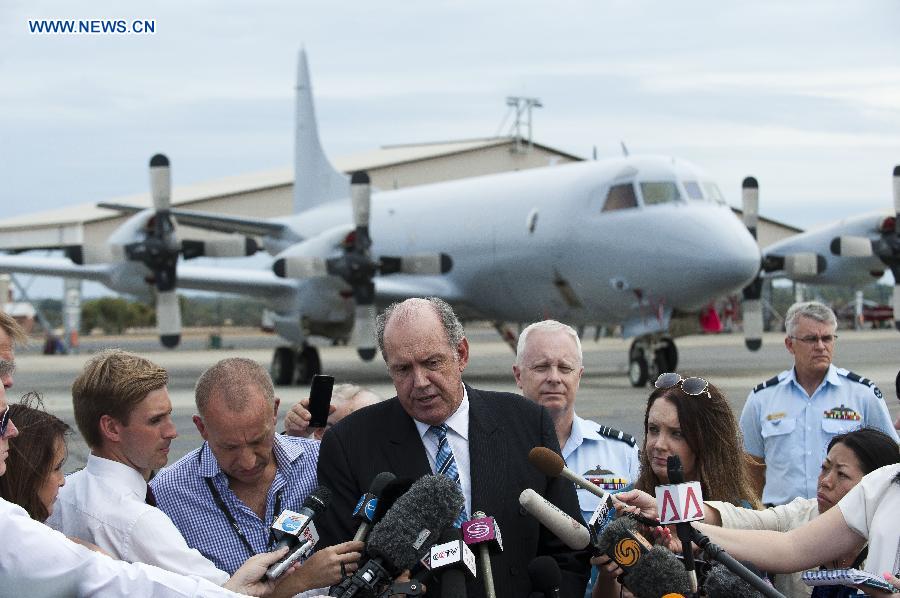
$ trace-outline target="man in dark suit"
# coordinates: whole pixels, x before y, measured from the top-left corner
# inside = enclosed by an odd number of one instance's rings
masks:
[[[530,487],[576,519],[582,520],[573,484],[560,478],[547,478],[530,465],[526,456],[534,446],[544,446],[560,452],[551,417],[545,409],[514,394],[480,391],[462,383],[461,376],[468,362],[468,344],[460,324],[449,305],[438,299],[412,299],[390,306],[376,321],[378,342],[398,396],[350,414],[323,437],[318,464],[319,483],[333,490],[330,508],[316,519],[323,546],[345,541],[353,536],[352,509],[378,473],[388,470],[399,477],[415,478],[437,471],[442,449],[433,427],[446,424],[445,433],[455,459],[468,517],[478,509],[496,518],[503,537],[504,552],[491,557],[497,597],[519,598],[531,592],[526,566],[535,556],[549,554],[559,562],[563,575],[562,596],[583,596],[588,573],[587,552],[572,552],[519,506],[518,495]],[[467,595],[484,596],[482,581],[470,581]]]

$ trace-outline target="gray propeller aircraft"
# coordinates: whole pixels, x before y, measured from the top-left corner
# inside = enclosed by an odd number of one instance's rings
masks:
[[[785,239],[766,248],[763,257],[763,270],[773,276],[784,276],[797,282],[826,285],[861,286],[869,284],[881,278],[886,270],[890,270],[894,276],[893,306],[895,325],[900,330],[900,164],[893,169],[893,213],[885,211],[875,211],[857,215]],[[815,268],[807,267],[814,261],[819,265]]]
[[[387,191],[371,191],[365,172],[349,176],[334,169],[322,150],[318,137],[305,52],[301,52],[298,73],[294,215],[272,219],[254,219],[175,209],[168,205],[168,161],[161,155],[150,160],[154,209],[102,204],[133,215],[109,240],[107,262],[78,264],[64,259],[0,256],[0,271],[84,278],[100,282],[117,291],[133,293],[155,289],[161,338],[167,346],[177,342],[176,312],[167,296],[175,287],[242,294],[262,298],[274,313],[274,328],[289,344],[274,351],[272,375],[278,384],[306,383],[321,370],[321,360],[309,337],[346,338],[352,333],[362,360],[374,358],[373,321],[376,307],[410,296],[438,296],[453,304],[463,318],[505,322],[528,322],[550,317],[575,325],[621,325],[624,337],[634,339],[629,352],[629,380],[636,386],[644,385],[655,372],[674,370],[678,352],[668,330],[673,318],[692,317],[712,300],[744,288],[756,279],[762,259],[754,238],[729,207],[711,178],[689,162],[665,156],[631,156],[554,166]],[[243,236],[257,238],[272,258],[269,269],[199,267],[177,261],[197,255],[242,255],[256,248]],[[176,240],[176,224],[232,233],[234,238],[219,245]]]

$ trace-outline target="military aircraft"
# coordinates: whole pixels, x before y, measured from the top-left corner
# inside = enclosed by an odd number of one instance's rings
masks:
[[[294,215],[272,219],[227,216],[170,208],[164,199],[169,161],[155,156],[150,165],[157,201],[155,210],[103,204],[134,216],[143,226],[124,226],[109,240],[119,261],[101,265],[51,264],[19,256],[0,257],[0,271],[90,278],[119,291],[146,287],[148,280],[164,293],[172,289],[159,286],[160,273],[182,288],[237,293],[263,298],[272,309],[275,332],[292,344],[275,349],[272,374],[277,384],[306,383],[322,369],[318,351],[307,340],[313,336],[344,339],[353,331],[361,359],[375,357],[372,332],[375,307],[412,296],[438,296],[453,304],[462,318],[521,323],[550,317],[575,325],[621,325],[624,337],[634,339],[629,352],[629,380],[636,386],[644,385],[654,372],[674,370],[678,353],[668,330],[673,318],[694,315],[712,300],[743,288],[756,279],[762,257],[753,237],[726,203],[714,181],[697,166],[673,157],[634,155],[513,172],[372,193],[366,173],[354,173],[352,182],[330,164],[319,143],[305,52],[301,52],[298,70]],[[172,262],[191,253],[159,231],[158,220],[259,238],[273,258],[269,270],[195,266]],[[161,329],[172,339],[171,312],[158,315]],[[233,252],[245,242],[239,237],[227,247]],[[127,251],[130,245],[143,242],[143,251]]]
[[[862,286],[880,279],[888,268],[892,272],[894,279],[893,305],[895,325],[900,330],[900,231],[900,164],[893,169],[893,192],[894,212],[874,211],[850,217],[785,239],[766,248],[763,257],[764,268],[771,276],[784,276],[797,282],[826,285]],[[808,262],[813,255],[820,266],[815,270],[792,268],[791,263]]]

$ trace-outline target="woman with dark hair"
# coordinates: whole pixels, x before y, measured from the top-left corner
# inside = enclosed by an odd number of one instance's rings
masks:
[[[751,485],[739,427],[731,407],[722,393],[702,378],[692,377],[685,379],[673,372],[660,375],[647,402],[644,421],[645,438],[640,454],[641,463],[640,472],[635,488],[653,494],[657,485],[668,484],[667,456],[678,455],[684,468],[685,481],[700,481],[704,498],[719,500],[748,507],[759,508],[759,500]]]
[[[65,483],[63,468],[67,455],[66,437],[71,431],[70,426],[58,418],[44,411],[40,395],[33,392],[23,396],[19,403],[9,405],[9,417],[15,422],[20,434],[10,440],[6,475],[0,477],[0,497],[23,507],[32,519],[43,522],[49,517],[60,487]]]

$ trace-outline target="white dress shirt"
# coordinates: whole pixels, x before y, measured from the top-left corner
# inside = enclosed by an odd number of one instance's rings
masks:
[[[61,534],[30,518],[21,507],[0,498],[0,574],[2,596],[26,596],[33,598],[83,597],[87,598],[117,596],[133,598],[232,598],[242,596],[203,579],[178,575],[149,565],[127,563],[115,560],[70,541]]]
[[[47,525],[69,536],[92,542],[115,557],[125,561],[150,564],[169,571],[203,578],[220,585],[229,580],[229,574],[218,569],[198,551],[188,547],[184,539],[167,515],[158,509],[145,503],[147,485],[140,472],[127,465],[90,454],[85,468],[66,477],[66,482],[60,491]]]
[[[471,516],[472,512],[471,495],[471,481],[469,447],[468,442],[469,420],[469,407],[467,391],[463,385],[463,398],[456,411],[445,422],[448,427],[447,439],[453,453],[460,478],[460,486],[465,499],[466,513]],[[438,442],[434,435],[428,432],[431,426],[427,424],[414,419],[415,425],[424,445],[432,471],[437,471],[436,460],[438,448]]]

